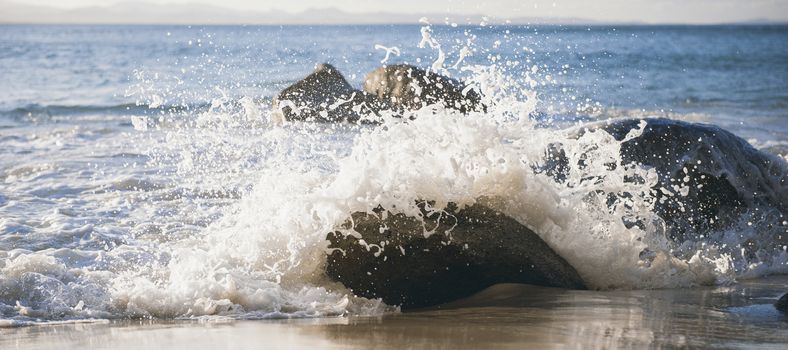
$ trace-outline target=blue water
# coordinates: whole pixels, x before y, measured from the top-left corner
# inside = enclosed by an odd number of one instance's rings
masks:
[[[374,50],[374,44],[400,47],[402,55],[389,60],[427,66],[434,60],[434,51],[415,47],[420,38],[418,26],[219,26],[215,27],[153,26],[0,26],[0,71],[4,80],[0,88],[0,114],[3,122],[50,119],[74,114],[107,112],[148,113],[145,109],[125,109],[141,101],[139,96],[126,96],[130,86],[139,82],[134,72],[143,71],[148,78],[158,73],[157,85],[174,89],[165,103],[171,105],[204,105],[217,95],[217,87],[236,99],[245,95],[268,100],[282,88],[308,73],[317,62],[332,62],[356,85],[360,85],[365,74],[380,65],[384,51]],[[473,64],[489,64],[491,60],[521,63],[510,69],[514,77],[536,64],[540,67],[539,76],[551,75],[552,82],[538,89],[542,109],[554,114],[589,114],[593,108],[612,115],[626,111],[641,111],[652,115],[695,114],[695,119],[722,125],[747,138],[785,143],[788,118],[788,26],[681,26],[525,27],[521,26],[471,27],[434,26],[434,35],[444,46],[450,66],[461,48],[471,39],[476,52],[464,61]],[[454,71],[455,76],[462,77],[464,72]]]
[[[730,228],[722,245],[684,243],[680,254],[659,243],[662,233],[621,226],[623,213],[610,213],[604,202],[593,204],[598,192],[632,191],[624,179],[640,169],[608,169],[604,165],[619,158],[618,143],[605,138],[568,140],[560,128],[589,120],[633,116],[653,116],[716,124],[750,141],[754,146],[786,158],[788,146],[788,26],[644,26],[604,27],[432,26],[432,34],[446,54],[445,73],[460,79],[479,78],[469,70],[453,68],[464,47],[473,52],[458,67],[486,66],[501,75],[492,88],[511,89],[484,115],[459,116],[446,112],[405,125],[393,122],[385,128],[276,123],[270,119],[271,98],[323,62],[332,63],[358,88],[368,72],[380,66],[385,55],[375,44],[402,50],[388,61],[430,67],[438,57],[436,49],[419,47],[422,26],[50,26],[0,25],[0,327],[63,320],[135,318],[262,318],[379,315],[392,310],[379,302],[355,297],[349,291],[320,278],[326,233],[341,225],[351,212],[375,207],[385,200],[400,209],[422,198],[457,202],[491,196],[512,204],[507,213],[528,225],[581,272],[589,285],[601,288],[665,288],[727,283],[788,271],[785,245],[774,240],[786,225],[782,212]],[[530,166],[541,161],[546,145],[561,137],[566,145],[589,155],[588,178],[610,179],[579,190],[542,179]],[[664,255],[646,268],[638,258],[645,246]],[[752,261],[740,244],[764,243],[763,253]],[[511,115],[539,116],[539,123],[513,123]],[[521,101],[532,101],[536,95],[535,111]]]

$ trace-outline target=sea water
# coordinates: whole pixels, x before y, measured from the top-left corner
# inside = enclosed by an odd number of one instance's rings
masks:
[[[482,23],[460,25],[426,20],[411,26],[0,26],[0,323],[7,325],[134,318],[177,319],[245,319],[374,315],[397,312],[396,307],[358,297],[323,275],[327,234],[343,223],[351,213],[379,207],[416,214],[415,199],[433,200],[438,210],[450,202],[465,205],[480,202],[495,207],[532,229],[575,268],[593,290],[629,290],[726,285],[788,271],[783,208],[766,207],[708,238],[677,245],[660,232],[650,187],[657,182],[653,170],[636,166],[611,169],[604,164],[619,161],[620,142],[600,131],[571,139],[572,130],[590,121],[624,117],[662,117],[719,125],[780,158],[788,158],[788,26],[493,26]],[[383,115],[377,127],[283,122],[270,113],[271,98],[323,61],[333,64],[358,88],[366,73],[382,64],[406,62],[464,80],[484,95],[488,111],[463,115],[431,105],[405,120]],[[560,139],[572,157],[589,157],[591,166],[573,171],[562,185],[536,170],[543,161],[546,147]],[[626,205],[610,207],[604,194],[631,193]],[[654,224],[629,227],[621,220],[633,216]],[[639,185],[624,180],[634,174],[648,181]],[[761,248],[753,255],[743,249],[754,241]],[[645,249],[655,254],[647,261],[640,255]]]

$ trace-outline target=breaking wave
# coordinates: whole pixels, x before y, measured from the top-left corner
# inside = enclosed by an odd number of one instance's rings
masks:
[[[786,220],[780,208],[759,207],[759,215],[743,215],[740,221],[709,236],[676,244],[662,231],[652,189],[659,182],[654,169],[623,163],[620,154],[622,142],[638,137],[643,124],[620,141],[602,130],[576,134],[580,118],[563,124],[539,117],[538,68],[517,64],[464,65],[450,71],[436,60],[431,67],[468,76],[467,81],[485,97],[486,111],[464,114],[430,105],[403,119],[382,115],[377,126],[280,123],[271,120],[267,105],[248,97],[237,101],[218,96],[204,111],[172,110],[160,118],[141,116],[134,119],[141,161],[148,170],[135,177],[118,177],[101,186],[78,190],[106,201],[128,203],[128,223],[98,240],[89,235],[102,220],[80,225],[77,220],[61,223],[57,235],[44,247],[14,243],[8,234],[0,251],[0,316],[16,326],[42,320],[141,318],[238,318],[327,317],[349,315],[376,315],[397,310],[379,301],[360,298],[324,276],[326,237],[356,211],[371,211],[378,207],[413,215],[420,213],[415,200],[432,200],[436,211],[453,202],[464,206],[480,202],[502,211],[533,230],[576,269],[592,289],[669,288],[731,283],[737,279],[788,273],[788,255],[785,244]],[[561,183],[539,169],[546,161],[546,150],[559,140],[571,162],[585,161],[586,167],[571,169]],[[3,232],[17,232],[16,242],[24,242],[25,227],[39,225],[19,218],[0,221]],[[52,169],[25,170],[13,176],[38,176]],[[638,217],[645,225],[626,225],[631,217]],[[743,248],[754,241],[760,249],[754,253]],[[622,203],[610,206],[610,195]],[[643,182],[627,181],[636,176]],[[0,206],[8,204],[0,195]]]

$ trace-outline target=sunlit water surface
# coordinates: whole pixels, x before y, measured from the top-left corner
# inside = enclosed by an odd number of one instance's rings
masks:
[[[434,25],[428,28],[447,58],[441,63],[438,48],[418,48],[422,26],[238,27],[58,26],[0,26],[0,273],[0,323],[5,326],[47,325],[0,331],[2,348],[50,347],[64,342],[73,346],[162,347],[168,343],[206,349],[221,344],[293,343],[303,347],[439,345],[435,347],[530,344],[547,347],[642,345],[745,347],[786,344],[786,320],[769,306],[786,288],[785,278],[762,280],[763,276],[788,273],[785,246],[786,219],[746,222],[722,233],[730,245],[710,246],[698,241],[672,252],[654,230],[622,227],[621,219],[583,196],[632,174],[600,168],[605,161],[618,159],[618,142],[598,136],[569,142],[563,129],[590,120],[636,116],[664,117],[717,124],[750,141],[756,147],[786,158],[788,145],[788,27],[503,27]],[[564,291],[502,287],[457,308],[401,314],[378,301],[358,298],[320,274],[326,234],[355,210],[367,210],[381,204],[404,208],[421,198],[468,203],[483,197],[509,201],[505,212],[528,225],[571,263],[593,288],[633,291]],[[402,49],[388,61],[444,67],[443,73],[472,81],[497,104],[485,115],[430,114],[407,125],[391,120],[385,127],[272,123],[269,100],[281,89],[309,73],[317,62],[332,62],[356,87],[386,56],[375,44]],[[577,148],[595,145],[600,166],[576,177],[599,176],[610,181],[579,189],[561,187],[531,170],[548,143],[560,139]],[[637,254],[647,246],[674,258],[643,268]],[[777,247],[748,258],[738,244],[754,241]],[[229,319],[276,319],[317,318],[306,320],[223,323]],[[637,215],[652,216],[644,199]],[[642,288],[688,288],[648,291]]]

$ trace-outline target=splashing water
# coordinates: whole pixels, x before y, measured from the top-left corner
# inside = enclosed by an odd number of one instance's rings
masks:
[[[384,64],[389,61],[390,55],[394,54],[396,56],[400,56],[400,52],[399,48],[395,47],[388,47],[378,44],[377,44],[373,47],[377,50],[383,50],[385,53],[385,57],[379,63]]]
[[[225,317],[242,318],[313,317],[376,315],[397,310],[376,300],[361,299],[323,275],[327,234],[345,221],[351,212],[372,210],[379,206],[391,211],[417,215],[416,199],[433,200],[438,211],[451,202],[464,206],[479,202],[504,212],[535,231],[578,271],[591,288],[658,288],[729,282],[739,278],[788,272],[786,246],[763,248],[754,260],[739,249],[745,242],[770,240],[786,231],[784,217],[764,214],[755,223],[749,218],[706,241],[686,242],[676,249],[661,230],[651,189],[659,182],[654,170],[621,162],[621,143],[639,136],[644,124],[619,141],[604,131],[592,131],[575,138],[571,129],[548,127],[538,117],[539,100],[536,89],[547,80],[536,65],[495,60],[486,65],[461,65],[472,50],[465,45],[456,54],[455,72],[468,75],[468,88],[480,91],[488,110],[464,115],[433,104],[400,119],[384,113],[378,126],[329,125],[271,122],[267,103],[247,97],[235,100],[218,87],[212,91],[216,97],[203,111],[174,110],[133,120],[136,129],[125,145],[148,157],[146,174],[110,184],[115,188],[126,186],[144,189],[132,196],[110,197],[120,205],[137,208],[130,215],[131,235],[104,249],[91,249],[91,241],[75,247],[0,250],[0,317],[19,323],[42,320],[136,317],[175,318]],[[179,80],[150,77],[140,70],[136,77],[140,83],[130,90],[152,109],[169,103]],[[545,160],[545,150],[559,139],[571,163],[583,161],[589,166],[570,169],[565,181],[559,183],[538,168]],[[421,47],[428,45],[438,53],[431,70],[442,73],[446,54],[427,23],[421,30]],[[640,218],[644,226],[626,226],[626,218]],[[71,227],[76,237],[89,228]],[[97,191],[94,200],[106,200],[104,192]],[[652,251],[651,259],[643,260],[641,252]],[[635,177],[646,179],[641,184],[626,180]],[[610,195],[621,199],[610,206]]]

